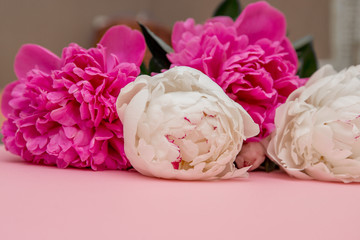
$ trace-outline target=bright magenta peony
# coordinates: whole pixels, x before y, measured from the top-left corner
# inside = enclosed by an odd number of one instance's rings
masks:
[[[173,66],[188,66],[198,69],[210,77],[234,100],[243,106],[260,127],[261,132],[255,137],[248,140],[253,141],[258,141],[269,135],[274,129],[274,121],[275,109],[284,102],[290,93],[305,83],[296,75],[297,67],[297,55],[286,35],[286,22],[283,14],[265,2],[258,2],[247,6],[235,22],[230,17],[218,17],[208,20],[203,25],[195,24],[193,19],[189,19],[184,22],[177,22],[173,28],[172,41],[174,52],[167,55]]]
[[[13,153],[19,155],[27,161],[57,166],[63,168],[69,166],[82,168],[89,167],[95,170],[106,169],[126,169],[131,166],[124,153],[123,132],[123,127],[117,115],[115,106],[116,100],[121,88],[136,78],[140,72],[139,68],[145,52],[145,41],[140,33],[124,26],[117,26],[108,30],[96,48],[85,49],[75,44],[71,44],[63,50],[61,59],[49,51],[37,45],[24,45],[19,51],[15,60],[15,70],[18,80],[5,87],[1,110],[7,119],[2,128],[6,148]]]

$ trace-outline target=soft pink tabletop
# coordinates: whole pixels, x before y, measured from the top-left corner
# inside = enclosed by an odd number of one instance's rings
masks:
[[[251,173],[250,178],[223,181],[203,182],[188,182],[161,180],[142,176],[136,172],[110,171],[95,172],[90,170],[60,169],[53,167],[31,165],[8,153],[0,145],[0,239],[60,240],[75,239],[125,239],[167,240],[180,239],[287,239],[335,239],[360,240],[360,184],[345,184],[295,180],[281,173]]]

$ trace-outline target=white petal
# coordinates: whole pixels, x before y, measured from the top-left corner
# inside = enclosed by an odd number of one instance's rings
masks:
[[[117,101],[117,109],[123,123],[124,129],[125,153],[134,168],[145,175],[166,178],[190,180],[243,177],[247,169],[236,170],[234,163],[235,158],[241,147],[244,137],[251,137],[259,133],[259,128],[242,107],[229,98],[219,86],[208,77],[199,71],[186,67],[176,67],[150,78],[148,77],[140,76],[132,83],[128,85],[121,91]],[[174,166],[179,163],[179,170]]]
[[[360,88],[360,66],[352,67],[337,73],[331,67],[326,66],[315,73],[305,86],[293,92],[285,103],[277,109],[275,119],[276,130],[272,135],[267,149],[269,157],[282,166],[289,174],[299,178],[307,179],[311,178],[326,181],[339,181],[348,182],[360,180],[360,144],[358,140],[360,136]]]

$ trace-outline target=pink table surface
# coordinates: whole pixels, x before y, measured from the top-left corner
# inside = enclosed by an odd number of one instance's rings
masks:
[[[188,182],[163,180],[145,177],[135,172],[113,171],[96,172],[89,170],[67,169],[59,169],[55,167],[33,165],[24,162],[18,157],[7,152],[0,145],[0,239],[34,239],[38,240],[95,239],[219,239],[334,239],[360,239],[360,185],[295,180],[282,173],[270,173],[255,172],[250,174],[250,178],[221,181],[203,182]]]

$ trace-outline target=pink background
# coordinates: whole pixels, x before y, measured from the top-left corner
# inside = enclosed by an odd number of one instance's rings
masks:
[[[113,171],[94,172],[90,170],[60,169],[53,167],[33,165],[23,162],[20,158],[7,153],[1,145],[0,150],[0,240],[34,239],[38,240],[45,239],[55,240],[76,239],[156,239],[160,240],[187,239],[314,239],[342,239],[351,240],[360,239],[359,221],[360,217],[360,184],[346,184],[296,180],[282,173],[268,173],[257,172],[251,173],[248,179],[205,182],[188,182],[163,180],[145,177],[135,172]]]

